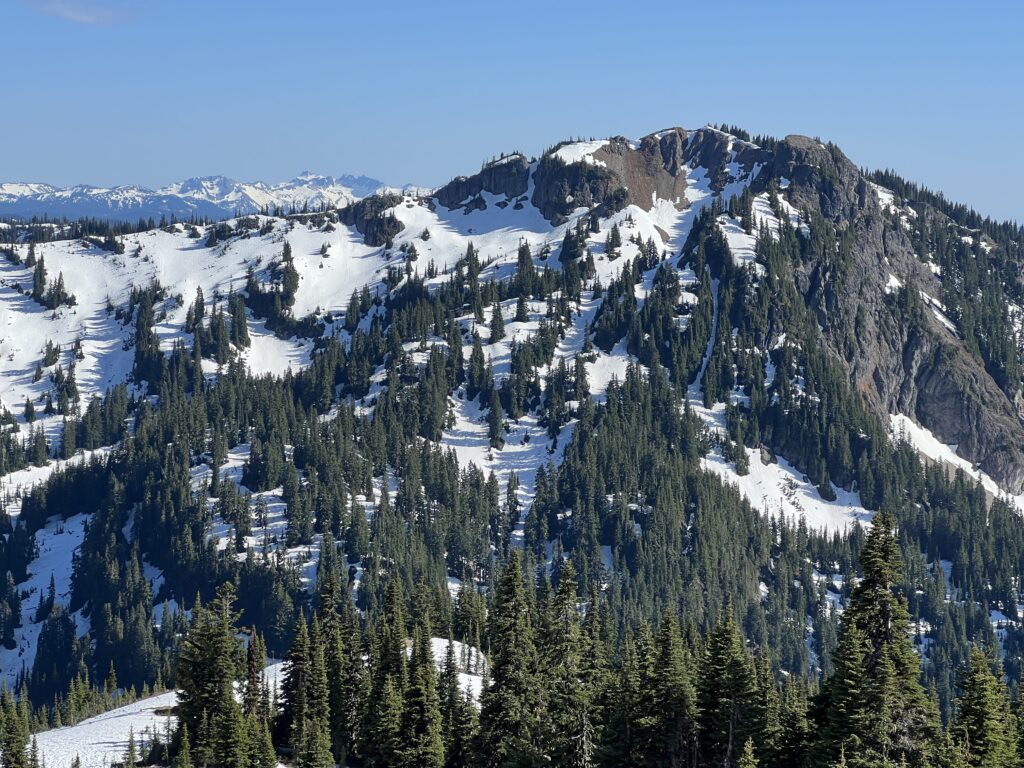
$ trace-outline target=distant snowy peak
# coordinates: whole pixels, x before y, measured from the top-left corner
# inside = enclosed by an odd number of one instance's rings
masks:
[[[381,188],[383,182],[364,176],[325,176],[306,171],[290,181],[272,184],[264,182],[242,182],[223,176],[196,177],[173,183],[156,190],[130,185],[107,188],[84,185],[62,188],[47,184],[14,182],[0,183],[0,216],[21,218],[40,217],[76,219],[82,217],[127,220],[176,216],[184,220],[194,216],[217,218],[257,212],[263,209],[344,206]]]
[[[4,202],[26,196],[44,194],[55,192],[59,189],[48,184],[38,183],[4,182],[0,184],[0,201]]]
[[[363,175],[356,176],[347,174],[339,176],[329,176],[319,175],[309,171],[305,171],[287,183],[295,187],[302,186],[319,189],[341,187],[346,188],[356,197],[361,198],[372,194],[384,186],[383,182],[377,179]]]

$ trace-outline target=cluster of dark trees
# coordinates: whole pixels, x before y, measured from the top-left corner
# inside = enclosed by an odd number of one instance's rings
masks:
[[[689,615],[667,610],[654,625],[645,621],[619,635],[608,603],[597,589],[583,596],[571,559],[559,562],[550,579],[525,573],[518,552],[510,552],[489,599],[482,641],[488,652],[486,667],[477,656],[459,657],[450,638],[444,659],[434,659],[430,637],[453,633],[455,625],[437,626],[425,589],[406,600],[397,577],[388,583],[385,602],[374,623],[361,623],[335,556],[328,551],[319,572],[316,608],[311,621],[299,615],[278,698],[270,696],[263,668],[265,653],[262,638],[253,631],[247,647],[239,638],[230,584],[208,608],[198,607],[179,656],[180,726],[170,749],[175,765],[274,766],[280,754],[301,768],[328,768],[333,765],[456,768],[475,766],[730,766],[990,766],[1019,764],[1020,729],[997,658],[974,645],[960,679],[956,712],[944,730],[935,697],[920,682],[920,661],[912,646],[906,600],[897,592],[903,565],[891,515],[880,513],[860,554],[862,578],[852,593],[840,629],[836,668],[820,682],[776,677],[767,653],[746,641],[728,600],[714,623],[702,628]],[[459,673],[468,667],[485,676],[478,702],[460,682]]]

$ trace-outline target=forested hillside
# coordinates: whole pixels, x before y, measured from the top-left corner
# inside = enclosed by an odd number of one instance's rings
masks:
[[[862,173],[834,146],[803,137],[756,137],[725,127],[558,144],[536,159],[512,152],[426,195],[383,193],[322,210],[136,226],[9,224],[0,230],[0,352],[2,536],[0,756],[8,767],[42,764],[29,734],[70,725],[155,691],[178,690],[173,732],[132,736],[120,759],[174,766],[635,766],[961,766],[1018,764],[1024,521],[1020,268],[1024,235],[888,173]],[[270,659],[285,659],[279,692],[262,672]]]

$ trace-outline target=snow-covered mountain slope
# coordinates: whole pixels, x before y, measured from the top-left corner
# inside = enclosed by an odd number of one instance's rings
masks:
[[[0,182],[0,217],[28,218],[33,217],[74,220],[85,217],[134,222],[141,218],[188,220],[194,216],[215,219],[273,209],[295,210],[342,206],[372,193],[383,185],[381,181],[364,176],[322,176],[307,171],[290,181],[271,184],[263,182],[242,182],[222,176],[199,177],[173,183],[156,190],[131,185],[109,188],[81,185],[65,188],[39,183]]]
[[[506,276],[513,270],[520,242],[528,243],[539,268],[552,265],[566,231],[589,212],[583,205],[571,210],[554,225],[532,201],[543,196],[536,186],[536,160],[521,196],[478,190],[473,204],[446,208],[439,197],[395,196],[382,214],[394,217],[402,227],[389,244],[370,246],[357,226],[321,217],[252,217],[228,222],[234,234],[210,248],[206,233],[181,225],[124,236],[124,253],[115,254],[82,240],[39,243],[35,249],[52,279],[61,274],[77,303],[48,311],[25,294],[32,282],[32,270],[24,265],[29,246],[12,246],[22,264],[0,261],[0,403],[26,427],[23,411],[26,397],[36,403],[36,414],[53,446],[58,442],[62,417],[43,413],[46,394],[52,389],[48,374],[74,366],[82,404],[129,378],[134,350],[134,329],[129,318],[119,319],[117,309],[126,305],[132,290],[158,282],[169,294],[158,307],[158,332],[165,352],[177,342],[191,343],[184,329],[189,306],[200,288],[208,305],[224,307],[230,294],[244,290],[248,270],[264,279],[289,243],[299,278],[292,314],[297,318],[314,315],[321,319],[320,333],[346,335],[340,326],[352,292],[365,286],[379,291],[388,269],[404,267],[409,249],[415,249],[418,271],[433,263],[439,274],[427,283],[439,284],[472,243],[487,266],[481,279]],[[729,137],[716,168],[703,167],[698,156],[678,173],[681,194],[666,200],[652,190],[650,201],[633,202],[600,219],[599,232],[588,235],[598,279],[606,285],[640,249],[636,242],[653,242],[659,252],[678,253],[701,209],[739,193],[756,178],[762,166],[746,157],[757,148]],[[547,455],[541,427],[529,427],[529,417],[515,426],[501,452],[487,447],[486,428],[476,405],[455,400],[457,424],[448,437],[461,459],[503,472],[518,471],[527,502],[531,484],[529,475]],[[254,373],[280,373],[308,364],[312,339],[280,339],[249,313],[250,347],[237,352]],[[545,308],[533,305],[528,323],[513,322],[514,304],[503,308],[508,332],[506,339],[485,348],[499,380],[508,371],[510,344],[535,332]],[[622,350],[598,354],[588,368],[594,394],[599,398],[613,375],[622,376],[630,356]],[[574,328],[559,347],[555,359],[569,360],[583,347],[585,327],[594,319],[599,301],[581,304]],[[753,262],[753,239],[724,214],[719,221],[737,263]],[[559,148],[558,156],[590,165],[600,164],[608,142],[584,142]],[[621,229],[623,244],[617,255],[606,254],[607,233],[613,225]],[[756,199],[757,222],[778,226],[762,195]],[[59,347],[58,361],[42,367],[47,342]],[[707,130],[691,134],[690,145],[708,141]],[[754,505],[760,507],[767,501],[759,490]],[[18,490],[10,478],[4,486],[8,493]],[[44,375],[36,381],[37,365]],[[644,287],[637,290],[642,305]],[[800,221],[794,208],[790,219]]]
[[[48,768],[71,768],[77,756],[84,768],[99,768],[123,762],[130,738],[134,738],[138,749],[158,738],[166,744],[168,734],[173,732],[177,719],[172,711],[178,701],[176,692],[170,691],[144,698],[67,727],[57,728],[39,733],[36,737],[40,755]],[[270,689],[276,693],[284,675],[284,662],[277,662],[266,667],[264,674]]]
[[[80,758],[83,768],[100,768],[122,761],[132,736],[140,749],[157,738],[166,743],[168,734],[173,732],[177,719],[174,713],[177,697],[176,691],[169,691],[136,701],[83,721],[73,726],[52,729],[36,735],[40,755],[48,768],[71,768],[76,757]],[[475,701],[479,700],[488,661],[478,649],[455,641],[453,647],[455,663],[459,671],[459,687]],[[277,696],[286,671],[285,662],[275,662],[266,667],[263,673],[272,695]],[[444,667],[447,651],[447,639],[431,638],[431,652],[439,671]]]
[[[701,278],[679,257],[702,211],[717,203],[716,225],[735,264],[762,278],[766,271],[757,247],[758,230],[776,239],[788,227],[808,237],[808,201],[792,193],[789,180],[763,148],[710,128],[692,132],[662,132],[637,141],[615,140],[565,143],[540,160],[512,154],[430,193],[392,191],[316,215],[250,216],[231,219],[213,242],[209,227],[172,226],[123,236],[121,254],[86,240],[57,240],[33,246],[52,280],[60,274],[76,303],[48,310],[29,295],[33,279],[27,242],[9,246],[15,258],[0,260],[0,402],[25,433],[42,424],[53,452],[59,444],[63,417],[44,412],[51,374],[74,367],[82,408],[95,396],[125,381],[138,396],[143,389],[130,381],[136,341],[133,316],[127,310],[133,290],[157,283],[166,290],[155,309],[162,350],[192,343],[185,322],[199,288],[208,308],[226,308],[230,296],[244,291],[250,271],[259,283],[268,282],[288,246],[298,278],[292,316],[311,319],[300,337],[280,338],[249,310],[247,320],[251,344],[232,353],[255,373],[280,375],[310,364],[318,337],[350,338],[344,320],[354,290],[384,295],[388,276],[401,278],[407,268],[426,275],[429,289],[441,286],[472,243],[482,265],[481,281],[513,275],[521,243],[528,245],[537,269],[560,269],[559,256],[565,234],[583,224],[597,279],[605,287],[651,245],[656,256],[634,288],[638,308],[644,308],[657,268],[666,264],[680,280],[682,305],[697,306]],[[854,485],[831,488],[833,501],[791,463],[766,451],[746,448],[750,471],[741,473],[722,448],[727,431],[724,401],[705,409],[700,375],[688,393],[689,408],[701,417],[712,440],[702,466],[737,487],[756,509],[793,519],[803,516],[811,528],[834,530],[871,519]],[[539,466],[559,463],[576,425],[571,419],[553,441],[535,411],[510,422],[501,448],[490,446],[486,410],[461,387],[450,394],[452,422],[440,441],[455,451],[460,463],[495,473],[503,491],[515,472],[521,509],[529,507]],[[16,631],[15,648],[0,657],[8,681],[30,665],[38,629],[31,612],[54,574],[57,602],[66,605],[72,557],[84,521],[70,509],[65,523],[54,522],[35,534],[39,553],[22,588],[24,625]],[[526,320],[516,320],[516,299],[501,304],[506,337],[482,345],[498,384],[510,374],[512,345],[536,334],[549,309],[543,301],[527,301]],[[570,365],[585,347],[603,298],[586,288],[548,366],[539,371],[540,382],[560,362]],[[585,362],[592,397],[599,401],[636,360],[621,342],[606,352],[595,348]],[[253,527],[249,548],[279,547],[285,519],[281,488],[253,495],[253,506],[262,498],[269,512],[267,524]],[[223,180],[205,179],[174,186],[173,195],[197,200],[256,199],[273,188],[245,191]],[[56,461],[0,478],[6,509],[16,515],[18,496],[60,464]],[[876,294],[880,302],[913,282],[902,262],[878,256],[885,273]],[[315,577],[320,535],[312,544],[283,552],[309,585]],[[250,447],[243,442],[233,449],[220,477],[238,484]],[[893,194],[879,187],[866,203],[907,220],[913,209],[895,206]],[[729,199],[750,192],[752,223],[727,213]],[[208,535],[226,549],[232,536],[231,527],[217,517]],[[368,412],[384,383],[384,370],[378,370],[362,406]],[[403,345],[415,363],[424,364],[428,353],[417,339]],[[710,292],[716,319],[703,364],[710,358],[717,334],[718,281]],[[192,477],[196,491],[208,480],[209,466],[198,464]],[[23,412],[26,398],[35,404],[36,422],[29,426]],[[612,253],[607,242],[614,226],[621,235],[622,245]],[[737,389],[725,395],[733,406],[750,396]],[[48,342],[59,349],[56,360],[43,365]],[[465,332],[478,326],[469,313],[458,320]],[[467,332],[462,357],[469,359],[473,341]],[[774,208],[767,185],[770,178],[779,195]],[[375,508],[362,496],[356,499],[371,517]],[[203,371],[216,377],[218,367],[207,359]],[[447,345],[447,338],[430,337],[426,344]],[[776,377],[772,362],[766,362],[766,380]],[[155,595],[161,575],[152,573]]]

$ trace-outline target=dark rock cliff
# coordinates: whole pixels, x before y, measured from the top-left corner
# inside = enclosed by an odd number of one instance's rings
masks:
[[[402,197],[394,194],[377,194],[361,199],[339,211],[339,219],[343,224],[355,227],[358,232],[364,236],[364,242],[374,248],[388,244],[395,235],[402,230],[404,224],[387,212],[402,202]]]
[[[467,205],[484,191],[494,195],[503,195],[508,199],[513,200],[525,194],[527,190],[529,178],[529,161],[518,153],[486,165],[479,173],[470,177],[462,176],[457,177],[436,191],[434,196],[441,205],[450,210]]]
[[[789,178],[788,200],[800,210],[814,210],[852,236],[851,263],[837,276],[812,263],[798,279],[810,306],[815,310],[831,348],[848,369],[853,384],[881,416],[897,412],[910,415],[944,442],[957,445],[960,455],[973,462],[1011,492],[1024,491],[1024,424],[1016,407],[985,369],[984,363],[927,307],[923,314],[924,322],[901,326],[886,300],[890,275],[930,298],[942,295],[938,280],[916,255],[906,229],[885,217],[871,184],[838,149],[805,137],[789,136],[777,145],[771,165],[771,176]],[[922,209],[920,215],[943,216],[939,212]]]

